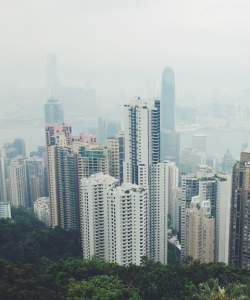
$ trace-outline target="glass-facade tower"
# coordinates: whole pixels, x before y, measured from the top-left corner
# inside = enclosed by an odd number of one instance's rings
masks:
[[[175,129],[175,82],[173,70],[168,67],[164,69],[162,77],[162,85],[161,106],[161,110],[162,128],[163,130],[167,130],[174,131]]]

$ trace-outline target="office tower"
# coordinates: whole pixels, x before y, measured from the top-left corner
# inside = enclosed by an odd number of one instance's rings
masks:
[[[129,105],[124,105],[125,135],[125,151],[124,174],[124,182],[133,183],[146,188],[150,187],[150,174],[152,165],[160,161],[160,100],[141,100],[139,97],[132,100]]]
[[[51,53],[49,54],[47,54],[47,81],[48,89],[49,93],[55,97],[58,97],[59,95],[58,74],[57,76],[57,66],[56,55]],[[47,124],[47,121],[46,122]]]
[[[111,154],[110,167],[109,174],[119,180],[119,183],[122,184],[123,182],[123,165],[125,154],[125,133],[121,131],[120,131],[115,134],[114,138],[107,138],[105,142],[105,146],[106,148],[111,150]]]
[[[182,189],[177,187],[173,187],[172,190],[172,202],[171,221],[172,227],[176,232],[180,232],[181,228],[181,214],[182,196]]]
[[[222,163],[222,170],[223,172],[232,173],[232,170],[236,161],[231,154],[229,150],[230,149],[228,149],[223,158]]]
[[[206,153],[207,151],[206,146],[207,136],[204,134],[193,134],[192,139],[192,148],[198,150],[198,151]]]
[[[58,100],[53,96],[52,97],[48,99],[44,106],[45,116],[45,123],[52,124],[58,124],[59,121],[62,125],[64,122],[64,117],[62,105],[60,101]]]
[[[42,158],[38,158],[37,156],[34,156],[26,160],[26,174],[27,178],[28,194],[28,203],[29,207],[33,207],[34,200],[35,202],[38,197],[44,197],[45,195],[45,184],[44,167],[44,163]]]
[[[88,134],[92,134],[97,136],[98,134],[98,132],[97,127],[91,126],[87,128],[87,130]]]
[[[237,267],[250,269],[250,263],[249,259],[250,253],[250,242],[249,238],[250,234],[249,220],[248,216],[250,215],[249,184],[250,180],[250,145],[241,153],[240,161],[236,162],[233,168],[232,177],[232,186],[231,209],[230,231],[229,258],[229,263],[234,265]]]
[[[2,218],[7,219],[5,218],[10,218],[11,220],[11,205],[9,201],[0,201],[0,219]]]
[[[107,119],[102,117],[98,117],[98,141],[100,145],[100,146],[104,145],[105,141],[107,137]]]
[[[175,129],[175,82],[173,70],[168,67],[164,69],[162,77],[162,85],[161,106],[161,120],[162,128],[163,130],[167,130],[174,131]]]
[[[207,157],[206,158],[206,165],[207,165],[213,169],[213,170],[217,171],[218,167],[218,161],[216,157],[213,157],[209,156]]]
[[[122,124],[118,121],[113,120],[112,122],[112,120],[108,120],[107,123],[107,138],[113,138],[117,132],[122,130],[121,125]]]
[[[199,152],[198,150],[190,148],[185,148],[182,152],[181,160],[180,165],[180,174],[182,174],[195,173],[197,166],[202,164],[205,165],[206,163],[206,154],[203,152]]]
[[[9,161],[10,161],[18,155],[17,153],[17,149],[13,148],[7,148],[6,151],[6,156]]]
[[[167,160],[174,161],[179,167],[180,155],[180,133],[178,132],[174,132],[167,130],[162,130],[161,133],[161,160]]]
[[[60,99],[62,103],[64,110],[64,111],[68,118],[70,118],[74,119],[74,117],[79,116],[79,112],[82,116],[96,116],[97,107],[96,98],[96,91],[93,89],[85,89],[81,87],[72,87],[60,86]],[[93,132],[92,134],[97,134]]]
[[[12,161],[11,165],[8,167],[9,171],[10,185],[10,189],[11,203],[12,205],[17,207],[21,206],[25,207],[26,205],[25,176],[24,166],[20,165],[18,161]]]
[[[6,202],[7,200],[6,182],[6,160],[5,156],[1,156],[4,153],[0,152],[0,200],[2,202]]]
[[[13,141],[15,142],[10,143],[6,143],[5,142],[4,147],[6,151],[6,154],[7,158],[11,160],[11,159],[16,157],[18,155],[23,155],[21,156],[26,157],[26,150],[25,143],[24,139],[20,138],[18,138]]]
[[[83,253],[83,258],[91,258],[91,256],[97,253],[103,258],[105,258],[105,240],[108,235],[108,227],[105,223],[107,222],[106,217],[107,219],[107,207],[104,202],[107,201],[107,191],[109,188],[114,189],[117,184],[118,184],[118,180],[113,177],[100,173],[96,173],[98,174],[92,175],[88,178],[82,178],[80,182],[81,195],[80,200],[80,226],[81,238]],[[111,227],[114,228],[114,223]]]
[[[23,155],[21,156],[26,157],[26,150],[25,143],[24,139],[20,138],[16,138],[18,139],[15,139],[13,145],[12,144],[13,148],[15,148],[17,151],[17,155]]]
[[[49,198],[47,197],[38,197],[34,203],[34,212],[39,220],[43,222],[48,228],[50,225],[50,213],[49,202]]]
[[[196,196],[191,199],[190,208],[186,208],[186,255],[191,255],[195,259],[199,260],[203,263],[208,263],[214,261],[214,241],[215,221],[211,214],[211,210],[210,201],[201,201],[200,196]]]

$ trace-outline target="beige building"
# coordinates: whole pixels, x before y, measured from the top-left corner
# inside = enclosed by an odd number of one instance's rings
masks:
[[[190,208],[186,208],[186,256],[190,255],[195,259],[202,261],[200,262],[208,263],[214,261],[214,241],[215,221],[213,217],[211,217],[211,205],[209,200],[201,201],[200,196],[196,196],[191,199]]]
[[[121,131],[118,131],[114,138],[107,138],[105,142],[105,147],[110,150],[110,156],[109,158],[110,160],[109,169],[110,167],[109,174],[119,180],[120,184],[124,183],[123,182],[123,163],[125,156],[125,132]]]

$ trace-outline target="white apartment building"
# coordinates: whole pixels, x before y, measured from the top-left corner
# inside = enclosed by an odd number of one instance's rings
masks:
[[[11,203],[12,205],[17,207],[21,206],[25,207],[26,205],[25,181],[25,175],[24,166],[20,165],[18,161],[12,161],[11,165],[9,167],[10,188]]]
[[[99,173],[87,178],[82,178],[81,183],[80,216],[80,225],[83,255],[84,258],[90,258],[93,254],[97,253],[108,261],[116,262],[122,265],[127,265],[130,263],[140,264],[141,257],[146,255],[146,228],[147,220],[146,209],[148,198],[147,190],[136,185],[127,183],[117,187],[118,180],[110,176]]]
[[[49,197],[39,197],[34,203],[34,212],[39,220],[43,222],[48,228],[50,225],[50,214],[49,201]]]
[[[178,167],[177,172],[172,172],[176,170],[175,164],[173,162],[165,161],[153,165],[152,170],[151,204],[152,213],[148,213],[148,218],[151,218],[151,226],[148,230],[149,239],[150,247],[148,247],[148,256],[157,261],[167,264],[167,246],[168,240],[167,231],[169,199],[172,198],[172,188],[178,186]]]
[[[10,218],[11,220],[11,206],[10,202],[6,201],[0,201],[0,218]]]
[[[141,100],[139,97],[132,100],[129,105],[124,105],[124,116],[125,138],[125,158],[123,172],[124,170],[124,183],[131,183],[136,184],[147,189],[150,185],[150,173],[152,164],[158,163],[160,160],[160,100]]]
[[[105,222],[104,220],[105,228],[105,253],[105,259],[109,261],[118,263],[125,266],[131,263],[139,265],[142,257],[146,255],[146,251],[147,247],[146,243],[147,229],[147,219],[146,210],[148,198],[148,194],[147,190],[138,186],[133,184],[126,183],[122,186],[118,186],[117,188],[109,188],[106,195],[104,207]]]
[[[219,262],[223,262],[228,264],[229,256],[229,240],[230,218],[231,194],[232,182],[232,178],[231,174],[227,173],[221,173],[216,176],[217,186],[216,219],[216,229],[215,233],[216,239],[216,254],[215,261]]]
[[[105,258],[105,236],[109,235],[105,228],[105,219],[107,216],[104,211],[104,203],[106,198],[107,190],[114,187],[118,184],[118,180],[113,177],[100,173],[92,175],[88,178],[82,178],[80,185],[80,227],[83,256],[85,258],[89,258],[98,252],[101,257]]]

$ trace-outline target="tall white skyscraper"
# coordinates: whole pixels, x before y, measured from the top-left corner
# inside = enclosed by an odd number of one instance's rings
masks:
[[[150,185],[150,174],[152,165],[160,161],[160,100],[141,100],[138,96],[138,98],[131,100],[130,104],[124,106],[125,141],[124,181],[125,182],[136,184],[142,187],[148,188]]]
[[[175,176],[173,173],[173,166],[176,165],[172,162],[167,161],[165,162],[160,162],[153,165],[152,170],[151,193],[149,201],[151,201],[151,208],[152,210],[148,212],[148,217],[151,225],[148,229],[148,242],[149,244],[147,253],[150,258],[163,263],[163,264],[167,264],[167,242],[168,244],[167,235],[168,211],[170,195],[172,198],[172,185],[174,177],[176,177],[175,180],[174,187],[178,187],[178,167],[177,169],[177,173]]]

